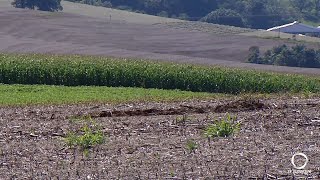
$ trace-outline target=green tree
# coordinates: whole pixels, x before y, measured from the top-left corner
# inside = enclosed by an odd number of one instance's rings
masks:
[[[313,6],[315,9],[316,15],[319,15],[320,7],[320,0],[313,0]]]
[[[313,2],[312,4],[311,0],[290,0],[290,3],[292,7],[296,9],[299,13],[303,13],[306,10],[310,10],[311,7],[312,9]]]
[[[260,56],[260,51],[258,46],[253,46],[249,48],[249,55],[247,61],[251,63],[255,63],[258,64],[262,63],[261,60],[262,62],[262,58]]]
[[[275,47],[271,50],[266,51],[266,52],[262,58],[259,55],[259,51],[258,47],[251,47],[249,51],[250,51],[249,57],[248,57],[247,61],[251,63],[262,64],[270,64],[282,66],[301,67],[316,68],[320,68],[320,50],[308,49],[305,45],[301,45],[299,44],[290,48],[288,46],[284,45],[279,46]]]
[[[233,10],[229,9],[219,9],[214,11],[213,11],[201,19],[201,21],[207,22],[210,23],[221,24],[235,26],[240,27],[244,27],[243,20],[240,14]]]
[[[44,11],[49,11],[53,12],[54,11],[58,11],[63,9],[61,5],[61,0],[14,0],[12,3],[13,6],[17,8],[23,8],[36,9]]]

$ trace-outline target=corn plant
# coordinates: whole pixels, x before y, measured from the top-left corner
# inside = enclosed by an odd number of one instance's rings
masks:
[[[247,70],[232,69],[228,68],[181,64],[137,60],[113,59],[100,57],[80,56],[30,55],[22,55],[0,54],[0,83],[11,84],[40,84],[55,85],[78,86],[84,85],[88,86],[133,87],[166,89],[176,89],[200,92],[225,93],[237,94],[245,92],[250,93],[263,93],[296,92],[309,91],[312,93],[316,93],[320,92],[320,79],[316,77],[310,77],[298,75],[290,75],[270,73]]]

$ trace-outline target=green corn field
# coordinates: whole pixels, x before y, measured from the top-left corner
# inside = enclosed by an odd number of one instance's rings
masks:
[[[235,94],[242,93],[267,93],[290,92],[300,92],[304,91],[313,92],[320,92],[320,78],[297,75],[291,75],[244,70],[230,68],[214,67],[207,67],[199,65],[191,65],[138,60],[117,59],[89,56],[82,56],[70,55],[66,56],[50,55],[28,55],[0,54],[0,83],[7,84],[41,84],[54,85],[77,86],[81,85],[94,86],[127,87],[136,87],[166,89],[176,89],[200,92],[225,93]]]

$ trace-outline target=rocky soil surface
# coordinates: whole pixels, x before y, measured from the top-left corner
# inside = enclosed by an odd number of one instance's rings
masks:
[[[277,179],[307,178],[320,179],[320,148],[319,144],[320,134],[320,98],[305,99],[295,98],[284,99],[268,99],[254,100],[250,99],[199,101],[168,103],[147,103],[125,104],[114,106],[105,104],[89,105],[78,105],[19,107],[0,107],[0,179],[46,179],[50,178],[63,179],[206,179],[243,179],[254,178]],[[81,149],[68,147],[64,139],[70,131],[80,129],[82,125],[81,118],[89,115],[100,126],[106,137],[106,143],[90,148],[88,154],[84,154]],[[226,117],[227,112],[236,117],[236,121],[241,124],[240,131],[233,136],[208,139],[204,135],[205,128],[219,119]],[[295,169],[291,161],[293,155],[300,152],[306,154],[309,160],[305,168],[301,170]],[[297,166],[303,165],[305,161],[302,157],[297,156],[294,161]],[[196,148],[192,151],[187,146],[188,142],[195,142]]]

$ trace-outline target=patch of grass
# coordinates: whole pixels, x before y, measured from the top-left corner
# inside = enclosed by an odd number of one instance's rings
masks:
[[[144,88],[134,88],[91,86],[79,86],[75,87],[40,85],[8,85],[0,84],[0,106],[25,105],[35,105],[58,104],[94,103],[118,103],[141,102],[147,101],[156,102],[182,101],[194,99],[205,99],[220,97],[225,96],[220,94],[200,93],[176,90],[142,89]]]
[[[227,137],[232,135],[239,131],[240,131],[240,123],[235,123],[236,117],[230,116],[232,115],[227,114],[225,118],[222,119],[211,125],[210,125],[206,128],[204,133],[207,138],[222,137]]]
[[[186,144],[186,146],[187,150],[191,153],[196,151],[195,150],[198,148],[198,144],[193,140],[188,140]]]
[[[11,84],[40,84],[55,85],[78,86],[83,85],[90,86],[133,87],[167,89],[175,89],[198,92],[225,93],[231,94],[248,93],[267,93],[290,92],[299,92],[307,90],[311,92],[320,92],[320,79],[315,77],[310,77],[298,75],[291,75],[261,72],[256,71],[194,65],[156,62],[137,60],[114,59],[90,56],[65,56],[43,55],[22,55],[0,54],[0,83]]]
[[[104,143],[106,138],[105,137],[100,127],[90,118],[87,118],[83,120],[86,122],[80,129],[80,131],[70,131],[64,140],[69,147],[77,148],[77,147],[81,149],[84,153],[86,155],[89,153],[88,149],[97,145],[102,144]]]
[[[85,126],[81,129],[82,133],[83,134],[79,135],[75,134],[74,132],[70,132],[66,138],[67,139],[65,139],[68,146],[73,147],[79,146],[82,149],[87,149],[91,147],[96,145],[101,144],[104,142],[104,137],[103,133],[99,131],[97,132],[93,132],[93,131],[90,127],[86,126]]]

